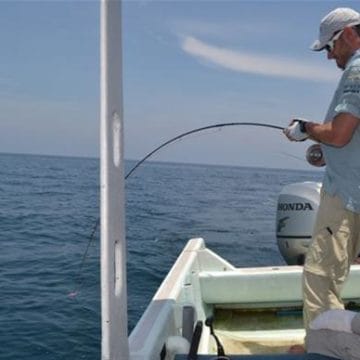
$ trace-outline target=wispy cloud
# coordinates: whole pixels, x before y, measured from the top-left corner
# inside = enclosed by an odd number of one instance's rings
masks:
[[[269,76],[316,81],[333,82],[338,79],[337,71],[331,71],[320,66],[305,63],[299,60],[289,58],[277,57],[264,54],[261,55],[231,50],[206,43],[195,38],[189,36],[184,38],[181,45],[183,50],[190,55],[197,58],[230,70],[245,73],[252,73]]]
[[[259,23],[253,22],[244,22],[234,21],[236,22],[226,21],[225,23],[217,22],[193,20],[183,20],[173,21],[172,26],[173,32],[179,36],[189,35],[190,34],[195,37],[207,38],[211,36],[214,39],[220,39],[226,41],[239,38],[239,33],[243,36],[264,36],[264,33],[269,35],[269,31],[277,31],[276,24],[270,24],[267,26],[262,23],[264,22]]]

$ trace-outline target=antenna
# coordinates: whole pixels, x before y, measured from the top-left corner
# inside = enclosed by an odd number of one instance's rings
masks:
[[[100,218],[101,232],[101,313],[102,323],[101,356],[102,360],[129,360],[129,349],[127,331],[126,247],[125,230],[125,215],[123,137],[122,80],[121,22],[121,2],[112,0],[101,0],[100,11],[100,45],[101,55],[100,59],[101,81],[100,86],[101,90],[100,149],[100,176],[101,214]]]

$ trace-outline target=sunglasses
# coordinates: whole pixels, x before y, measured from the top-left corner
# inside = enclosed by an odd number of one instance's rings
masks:
[[[338,32],[334,34],[334,35],[328,42],[324,47],[324,49],[328,52],[332,52],[334,50],[335,42],[339,39],[342,34],[344,30],[342,30]]]

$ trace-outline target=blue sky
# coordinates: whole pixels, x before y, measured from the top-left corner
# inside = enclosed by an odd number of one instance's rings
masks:
[[[188,130],[221,122],[250,121],[284,126],[295,116],[322,121],[341,72],[326,58],[326,54],[309,51],[309,46],[316,38],[321,18],[333,8],[347,6],[360,10],[359,2],[354,1],[124,1],[123,6],[123,23],[125,147],[126,158],[139,159],[165,141]],[[0,71],[1,91],[0,152],[6,152],[85,156],[98,156],[99,78],[99,3],[95,1],[1,1],[0,5],[1,41]],[[309,143],[294,144],[287,141],[280,131],[255,127],[233,127],[192,136],[163,149],[152,160],[219,164],[301,168],[311,169],[302,158]]]

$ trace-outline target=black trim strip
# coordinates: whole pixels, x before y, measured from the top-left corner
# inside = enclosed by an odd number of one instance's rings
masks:
[[[288,235],[290,236],[284,235],[277,235],[277,238],[282,238],[297,239],[310,239],[313,237],[311,236],[294,236]]]

